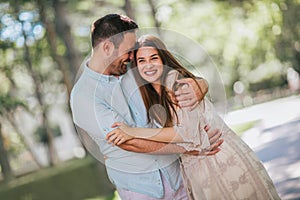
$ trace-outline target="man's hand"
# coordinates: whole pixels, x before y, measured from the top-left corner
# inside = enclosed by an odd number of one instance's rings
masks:
[[[207,133],[209,138],[210,144],[212,145],[218,141],[219,141],[220,138],[222,134],[219,129],[213,129],[212,131],[209,125],[206,125],[204,129]]]
[[[208,90],[208,84],[206,80],[204,79],[196,79],[196,83],[192,78],[187,78],[183,79],[177,80],[178,83],[182,85],[177,91],[175,91],[176,98],[181,108],[186,107],[190,109],[188,110],[193,110],[197,105],[204,97]]]
[[[186,154],[195,155],[209,156],[217,154],[221,149],[220,146],[224,141],[225,140],[221,139],[220,138],[222,134],[219,129],[216,129],[210,130],[210,127],[208,125],[205,127],[205,131],[207,132],[211,146],[208,149],[208,150],[201,152],[194,150],[196,151],[190,151]]]
[[[210,126],[208,125],[206,125],[205,128],[204,128],[208,135],[211,146],[209,147],[209,151],[208,151],[203,154],[208,155],[214,155],[220,151],[220,146],[223,142],[224,140],[220,138],[222,134],[219,129],[216,129],[210,130]]]

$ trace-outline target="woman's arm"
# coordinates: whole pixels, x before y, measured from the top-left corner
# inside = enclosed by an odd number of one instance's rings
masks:
[[[134,152],[139,153],[158,154],[162,155],[163,154],[178,154],[187,153],[187,150],[183,147],[179,146],[175,144],[171,144],[160,142],[153,141],[144,139],[140,139],[136,138],[137,139],[132,139],[125,142],[117,146],[125,150]],[[194,153],[197,154],[197,152],[192,152]]]
[[[123,123],[117,122],[112,125],[113,128],[119,127],[107,134],[106,138],[110,144],[111,143],[112,143],[116,145],[119,145],[131,139],[136,138],[144,139],[161,142],[173,143],[180,142],[184,142],[181,136],[177,133],[175,131],[173,127],[159,128],[142,128],[130,127]]]
[[[133,139],[143,139],[146,141],[152,141],[168,143],[174,143],[185,142],[180,135],[176,132],[175,131],[173,127],[159,128],[140,128],[130,127],[123,123],[118,122],[114,123],[112,127],[117,127],[119,128],[115,129],[107,134],[106,138],[110,144],[111,143],[112,143],[116,145],[119,145],[127,141],[129,141]],[[210,125],[207,125],[204,129],[208,135],[210,144],[213,144],[219,141],[222,134],[219,129],[210,129]]]
[[[147,139],[142,139],[134,138],[124,142],[122,141],[118,146],[123,149],[129,151],[131,151],[139,153],[162,154],[176,154],[187,153],[193,155],[199,155],[200,151],[188,151],[184,148],[175,144],[168,144],[168,143],[152,141]],[[220,151],[220,146],[223,142],[225,140],[221,139],[220,140],[221,133],[219,129],[211,129],[210,129],[209,125],[204,128],[208,135],[211,146],[208,151],[202,153],[207,156],[214,155]],[[109,139],[109,136],[106,138]],[[116,136],[115,139],[117,139]]]

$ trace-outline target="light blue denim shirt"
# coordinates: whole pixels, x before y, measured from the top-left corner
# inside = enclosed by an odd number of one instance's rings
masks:
[[[145,154],[126,151],[118,147],[107,143],[105,139],[106,134],[112,130],[111,125],[115,122],[126,122],[129,126],[147,127],[147,120],[145,108],[134,77],[130,71],[118,78],[114,76],[110,76],[97,73],[86,66],[85,67],[83,73],[72,89],[70,100],[74,123],[82,129],[84,129],[88,134],[98,145],[100,150],[103,155],[108,175],[111,181],[116,187],[148,195],[157,198],[163,197],[164,192],[160,173],[164,174],[172,189],[176,190],[179,188],[181,181],[180,169],[177,155],[159,155]]]

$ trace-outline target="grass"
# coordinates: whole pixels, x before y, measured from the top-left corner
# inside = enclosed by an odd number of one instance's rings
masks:
[[[83,159],[76,159],[66,162],[54,167],[42,169],[36,172],[17,178],[9,183],[0,185],[0,199],[27,200],[50,200],[54,199],[59,200],[64,200],[68,199],[77,200],[91,199],[104,200],[111,200],[114,196],[114,188],[108,180],[104,165],[96,161],[90,157]]]
[[[242,136],[244,132],[250,129],[259,123],[259,120],[253,120],[255,121],[251,121],[243,123],[232,125],[231,124],[231,128],[237,135]]]
[[[74,170],[77,168],[83,167],[83,166],[91,164],[92,160],[93,159],[88,158],[80,160],[76,159],[65,162],[62,163],[54,167],[49,167],[43,168],[35,172],[32,172],[28,174],[19,177],[2,186],[1,184],[0,191],[4,190],[5,189],[11,188],[30,183],[31,182],[49,178],[49,177],[59,175],[57,174],[63,173],[67,171]]]
[[[100,196],[96,196],[96,197],[84,199],[85,200],[108,200]],[[119,196],[117,190],[116,192],[115,190],[114,195],[111,200],[121,200]]]

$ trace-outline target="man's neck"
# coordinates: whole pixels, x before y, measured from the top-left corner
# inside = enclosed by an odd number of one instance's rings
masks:
[[[105,73],[105,67],[102,61],[100,60],[102,59],[97,59],[96,57],[92,55],[90,59],[87,64],[88,67],[94,71],[98,73],[103,74]]]

